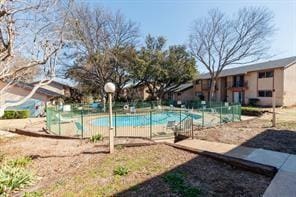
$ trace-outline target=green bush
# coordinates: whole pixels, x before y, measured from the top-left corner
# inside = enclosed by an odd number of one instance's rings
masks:
[[[30,112],[27,110],[6,110],[4,113],[3,119],[21,119],[28,118],[30,116]]]
[[[259,101],[261,100],[257,98],[249,98],[249,105],[252,106],[257,106]]]
[[[251,116],[260,116],[264,114],[262,113],[266,112],[258,108],[250,107],[241,107],[241,113],[242,115]]]
[[[128,174],[129,171],[128,168],[127,168],[123,166],[119,166],[115,168],[114,171],[114,175],[124,176]]]
[[[90,141],[94,143],[97,143],[95,142],[99,141],[103,140],[103,136],[100,134],[96,134],[92,136],[91,135]]]

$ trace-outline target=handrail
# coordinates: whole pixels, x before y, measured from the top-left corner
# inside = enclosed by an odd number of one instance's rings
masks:
[[[176,126],[181,125],[181,123],[185,121],[189,116],[190,118],[190,115],[188,113],[185,118],[184,118],[177,124],[176,125]]]

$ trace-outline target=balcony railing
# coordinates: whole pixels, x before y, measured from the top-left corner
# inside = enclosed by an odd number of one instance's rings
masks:
[[[202,90],[210,90],[211,89],[211,85],[209,84],[202,84]],[[218,88],[216,84],[215,89],[216,91]]]
[[[227,88],[248,88],[248,81],[245,81],[241,82],[228,82],[227,84]]]

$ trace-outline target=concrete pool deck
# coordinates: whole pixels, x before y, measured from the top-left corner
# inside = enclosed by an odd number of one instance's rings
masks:
[[[262,149],[253,148],[236,145],[215,142],[211,142],[202,140],[192,139],[187,139],[177,143],[177,144],[204,151],[207,151],[222,154],[250,161],[275,167],[279,170],[266,190],[263,196],[268,197],[289,197],[296,196],[296,155],[280,152]]]

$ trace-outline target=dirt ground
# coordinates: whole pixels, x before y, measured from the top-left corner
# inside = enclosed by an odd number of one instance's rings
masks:
[[[296,108],[291,108],[287,109],[277,109],[277,123],[275,128],[271,127],[272,114],[268,113],[259,118],[255,118],[250,120],[226,124],[221,126],[200,130],[194,132],[196,138],[209,141],[214,141],[232,144],[238,144],[251,147],[268,149],[287,153],[296,154]]]
[[[264,191],[270,182],[272,178],[234,168],[227,164],[223,163],[201,156],[183,151],[164,145],[155,145],[142,147],[124,148],[117,146],[114,155],[105,154],[107,153],[106,141],[94,144],[87,141],[73,140],[60,140],[19,136],[12,136],[14,137],[0,138],[1,153],[7,158],[16,158],[22,156],[29,156],[33,158],[32,163],[27,167],[35,174],[36,178],[35,182],[24,190],[30,192],[35,191],[46,196],[108,196],[112,195],[125,196],[143,196],[147,195],[178,196],[176,192],[176,188],[172,188],[170,184],[166,182],[164,177],[171,175],[174,184],[174,174],[178,173],[184,180],[186,187],[195,188],[200,192],[202,196],[260,196]],[[128,174],[124,176],[114,175],[113,170],[119,166],[125,166],[128,170]],[[148,142],[139,139],[118,139],[116,143],[129,143]],[[20,195],[24,191],[13,194]]]

